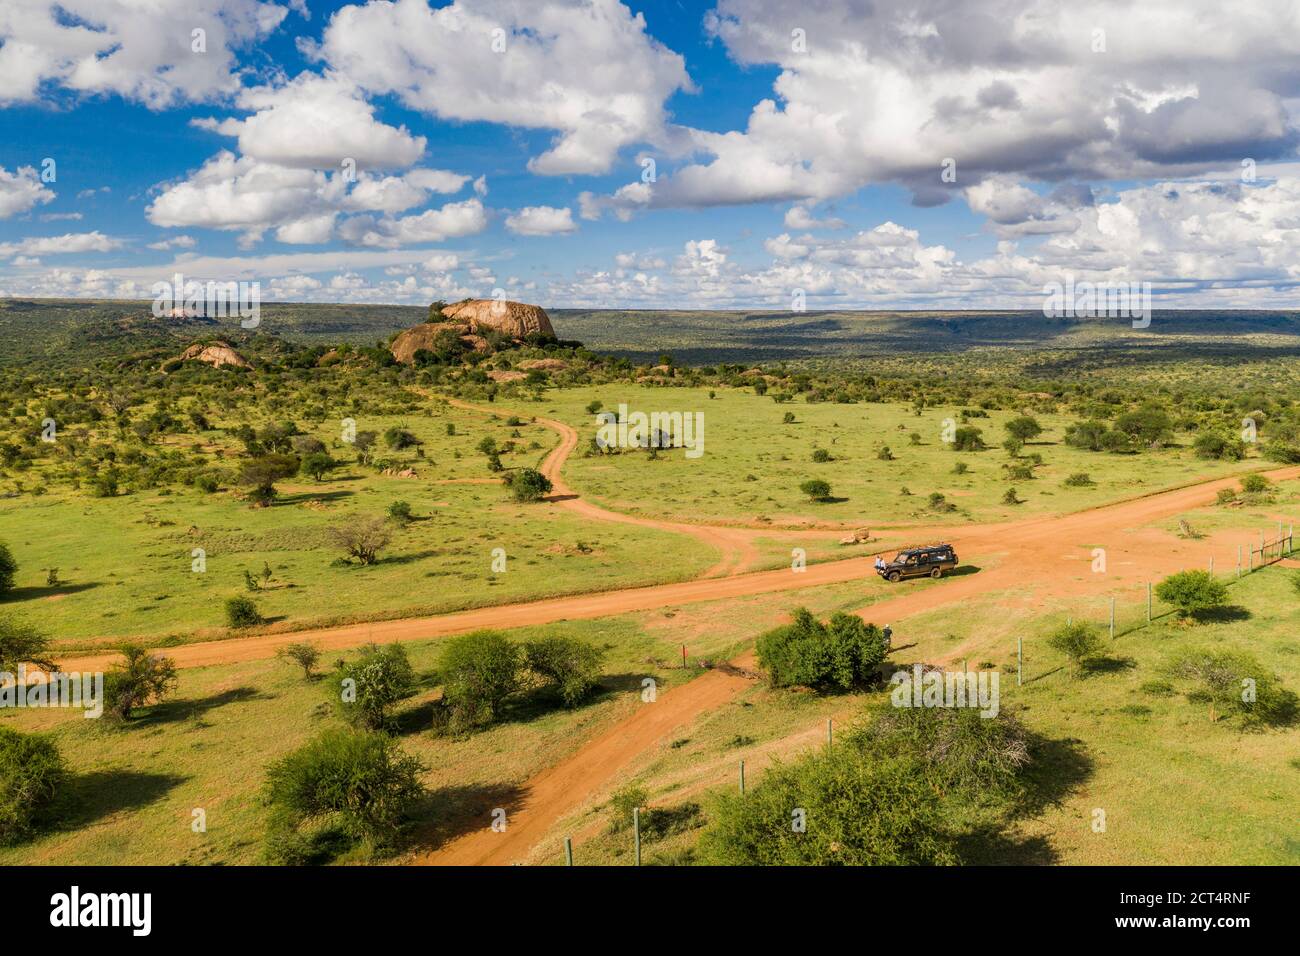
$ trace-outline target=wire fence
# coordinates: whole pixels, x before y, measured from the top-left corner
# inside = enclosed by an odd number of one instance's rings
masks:
[[[1135,600],[1118,595],[1100,599],[1079,613],[1071,612],[1066,615],[1066,624],[1079,620],[1099,626],[1112,640],[1142,630],[1160,618],[1176,613],[1177,608],[1162,601],[1155,595],[1155,582],[1147,582],[1140,590]],[[1217,568],[1212,555],[1206,569],[1212,577],[1229,585],[1254,572],[1295,554],[1293,525],[1285,529],[1279,523],[1275,536],[1270,539],[1261,531],[1258,546],[1238,546],[1235,566]],[[1036,679],[1028,675],[1024,642],[1018,639],[1016,648],[1017,662],[1017,685]]]

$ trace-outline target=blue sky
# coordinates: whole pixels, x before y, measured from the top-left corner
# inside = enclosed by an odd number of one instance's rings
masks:
[[[482,0],[288,4],[243,0],[163,0],[150,12],[88,0],[31,4],[24,16],[0,14],[0,294],[149,298],[152,284],[183,268],[193,278],[260,280],[264,299],[412,302],[501,294],[550,306],[788,308],[799,294],[813,307],[1035,307],[1048,281],[1150,282],[1165,305],[1295,307],[1300,189],[1294,176],[1300,25],[1293,4],[1265,2],[1255,23],[1162,0],[1133,13],[1093,0],[1067,7],[1030,0],[997,5],[827,3],[807,12],[773,0],[619,3],[609,0]],[[353,152],[359,182],[341,175]],[[655,161],[655,180],[642,179],[644,160]]]

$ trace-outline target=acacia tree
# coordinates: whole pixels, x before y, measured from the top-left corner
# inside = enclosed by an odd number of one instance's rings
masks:
[[[371,565],[376,562],[379,551],[388,545],[391,539],[390,525],[383,519],[376,517],[354,519],[346,524],[336,526],[328,530],[329,538],[336,546],[344,550],[350,557],[355,558],[363,565]]]
[[[1186,620],[1193,620],[1216,608],[1226,605],[1228,594],[1226,586],[1206,571],[1192,570],[1175,573],[1156,586],[1155,593],[1159,599],[1175,607],[1180,618]]]
[[[299,461],[297,456],[273,453],[253,458],[243,463],[240,473],[240,482],[249,487],[249,497],[255,506],[268,506],[278,493],[274,486],[275,482],[292,477],[299,470]]]
[[[13,672],[19,663],[32,663],[47,671],[55,667],[53,660],[46,656],[49,645],[49,638],[20,618],[10,613],[0,614],[0,671]]]
[[[150,654],[143,646],[127,645],[120,650],[125,659],[105,675],[104,694],[107,714],[120,721],[128,721],[136,708],[158,702],[176,686],[177,679],[175,662],[171,658]]]

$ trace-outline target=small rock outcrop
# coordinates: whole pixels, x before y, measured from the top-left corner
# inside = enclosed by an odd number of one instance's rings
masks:
[[[447,332],[457,335],[465,345],[478,351],[488,350],[488,343],[483,334],[492,331],[518,340],[537,333],[554,337],[554,331],[546,312],[538,306],[524,303],[487,299],[478,299],[456,303],[442,308],[443,321],[423,323],[403,331],[391,342],[390,349],[395,359],[403,364],[413,364],[415,353],[422,349],[432,351],[434,343]]]
[[[252,368],[251,364],[228,343],[223,341],[216,341],[208,343],[196,343],[188,347],[176,360],[181,362],[193,360],[203,362],[218,368],[228,366],[240,368]]]

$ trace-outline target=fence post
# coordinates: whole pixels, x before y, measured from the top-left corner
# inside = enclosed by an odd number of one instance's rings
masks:
[[[739,789],[741,794],[743,795],[745,791],[745,762],[742,758],[739,763]]]
[[[829,750],[833,743],[833,718],[827,718],[826,734],[827,746]]]
[[[1110,600],[1110,636],[1112,640],[1115,639],[1116,634],[1115,621],[1115,613],[1116,599],[1112,596]]]
[[[1023,637],[1017,637],[1017,686],[1021,686],[1023,673]]]
[[[573,852],[571,838],[566,837],[564,841],[566,866],[571,867],[574,865],[573,860]]]
[[[1212,578],[1214,574],[1214,558],[1212,554],[1209,559],[1209,573]]]
[[[641,839],[640,830],[639,807],[633,807],[633,813],[635,848],[635,866],[641,866]]]

